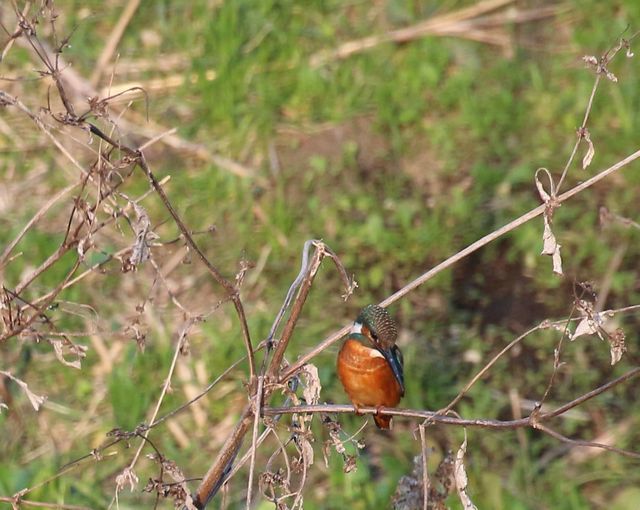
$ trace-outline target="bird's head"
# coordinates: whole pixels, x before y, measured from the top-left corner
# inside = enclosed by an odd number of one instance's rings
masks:
[[[385,308],[375,305],[367,305],[359,314],[351,329],[351,336],[356,338],[365,339],[371,346],[379,351],[385,358],[393,372],[396,379],[400,386],[402,395],[404,395],[403,361],[401,352],[396,344],[398,333],[396,323]]]

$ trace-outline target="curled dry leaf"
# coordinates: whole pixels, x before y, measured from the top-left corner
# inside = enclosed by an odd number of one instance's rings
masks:
[[[555,195],[555,185],[550,173],[548,169],[544,168],[538,168],[535,173],[535,184],[541,199],[545,204],[549,203],[553,195]],[[547,193],[539,177],[539,173],[545,173],[550,183],[550,190],[551,194]]]
[[[618,81],[618,79],[616,75],[610,71],[608,69],[604,68],[604,71],[607,78],[608,79],[612,82],[617,83]]]
[[[131,493],[135,490],[139,480],[135,473],[130,467],[126,467],[116,478],[116,491],[121,492],[128,483]]]
[[[587,312],[578,324],[574,332],[570,337],[572,341],[581,336],[590,335],[597,335],[601,340],[605,341],[605,335],[610,345],[611,366],[618,363],[627,349],[625,341],[626,335],[622,329],[618,328],[611,333],[608,333],[605,326],[610,316],[605,313],[596,313],[590,308],[586,308]]]
[[[553,264],[553,272],[559,275],[563,275],[561,253],[560,255],[561,246],[557,241],[551,229],[549,216],[545,211],[544,217],[543,248],[541,254],[551,256]]]
[[[602,340],[601,328],[606,320],[606,318],[602,318],[600,314],[596,314],[592,316],[586,316],[581,319],[576,328],[576,329],[571,337],[571,341],[572,341],[581,336],[588,335],[598,335]]]
[[[296,434],[294,437],[295,444],[299,451],[301,456],[300,460],[302,465],[306,468],[314,464],[314,453],[313,448],[311,444],[312,435],[302,434]]]
[[[135,242],[131,249],[131,255],[127,260],[125,266],[125,270],[129,270],[134,269],[145,261],[149,259],[150,255],[150,243],[158,238],[157,234],[150,230],[151,223],[148,214],[144,208],[133,202],[133,206],[137,217],[135,228],[136,238]]]
[[[347,474],[357,470],[357,459],[355,455],[346,455],[344,459],[343,473]]]
[[[611,365],[614,365],[620,361],[623,355],[627,349],[625,342],[625,333],[621,328],[617,328],[609,337],[611,361]]]
[[[62,340],[56,339],[51,339],[50,342],[53,346],[56,357],[63,365],[78,369],[81,369],[81,359],[86,357],[87,346],[72,344],[67,344],[71,353],[76,356],[76,360],[72,361],[68,361],[65,359],[63,350],[64,344]]]
[[[549,171],[545,168],[539,168],[535,174],[535,183],[540,196],[546,206],[543,217],[544,224],[543,239],[543,248],[541,254],[551,256],[553,263],[553,272],[560,275],[563,275],[562,265],[562,261],[560,253],[561,246],[557,241],[551,227],[551,223],[555,207],[559,206],[555,201],[556,190],[554,182]],[[540,172],[546,174],[550,184],[550,194],[546,191],[539,177]]]
[[[9,373],[10,372],[0,371],[0,375],[1,374],[10,379],[14,381],[24,391],[35,410],[38,411],[41,406],[43,405],[47,398],[46,396],[40,396],[31,391],[28,387],[27,383]],[[0,404],[0,411],[2,407],[9,409],[5,404]]]
[[[587,128],[583,128],[581,132],[581,137],[588,143],[588,148],[587,152],[583,158],[582,164],[582,168],[585,169],[590,165],[595,154],[595,150],[594,145],[590,137],[590,134]]]
[[[344,433],[339,423],[326,414],[322,422],[329,432],[329,438],[323,443],[323,454],[325,462],[325,466],[329,468],[329,462],[328,458],[331,452],[332,447],[335,448],[336,452],[342,456],[344,464],[343,471],[347,473],[357,470],[357,457],[354,455],[347,454],[346,450],[345,443],[350,443],[358,449],[362,449],[365,446],[363,442],[355,438],[366,424],[353,435],[343,441],[340,436]]]
[[[322,389],[317,367],[310,363],[306,363],[301,370],[300,375],[303,380],[303,396],[308,406],[309,405],[315,405],[319,403],[321,389]]]
[[[467,491],[468,484],[468,480],[464,464],[464,457],[466,453],[467,441],[466,429],[464,435],[464,440],[456,454],[454,464],[454,477],[458,494],[463,507],[466,510],[477,510],[477,508],[472,501]]]
[[[572,341],[581,336],[588,335],[596,335],[602,340],[604,340],[602,332],[603,333],[605,324],[608,319],[607,315],[603,313],[597,313],[594,308],[593,302],[592,301],[584,299],[576,301],[576,306],[582,315],[583,317],[576,327],[575,331],[570,337],[571,341]]]

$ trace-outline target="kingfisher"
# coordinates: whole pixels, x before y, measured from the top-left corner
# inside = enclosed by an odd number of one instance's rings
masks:
[[[338,355],[337,364],[338,376],[357,413],[360,406],[395,407],[403,396],[405,391],[403,369],[403,357],[396,343],[398,333],[396,324],[385,308],[375,305],[368,305],[359,314]],[[378,413],[373,418],[379,429],[390,429],[391,416]]]

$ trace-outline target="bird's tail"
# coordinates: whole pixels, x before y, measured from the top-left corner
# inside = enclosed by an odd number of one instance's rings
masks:
[[[393,418],[389,415],[376,414],[373,416],[376,424],[380,429],[390,429],[391,427],[391,420]]]

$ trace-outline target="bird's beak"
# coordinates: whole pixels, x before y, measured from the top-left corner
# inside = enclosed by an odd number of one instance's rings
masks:
[[[378,347],[378,350],[381,352],[388,363],[401,389],[401,396],[404,396],[405,390],[404,382],[403,369],[401,364],[395,352],[391,349],[385,349]]]

